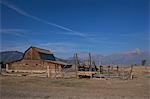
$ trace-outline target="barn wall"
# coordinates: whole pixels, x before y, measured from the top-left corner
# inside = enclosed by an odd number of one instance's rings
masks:
[[[9,71],[24,72],[47,72],[47,68],[49,65],[50,69],[50,72],[53,73],[60,73],[61,71],[61,65],[59,64],[57,64],[50,62],[39,60],[23,60],[25,59],[18,61],[17,62],[9,63],[8,65],[8,69]]]

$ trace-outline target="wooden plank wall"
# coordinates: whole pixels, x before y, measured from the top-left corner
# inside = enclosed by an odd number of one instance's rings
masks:
[[[35,71],[47,71],[47,66],[49,66],[50,70],[51,76],[55,76],[54,77],[61,74],[61,65],[59,64],[54,63],[40,60],[21,60],[13,63],[9,63],[8,66],[8,70],[17,71],[24,71],[28,72]]]

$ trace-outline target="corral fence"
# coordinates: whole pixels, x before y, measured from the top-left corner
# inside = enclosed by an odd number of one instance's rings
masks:
[[[132,79],[134,78],[133,69],[134,69],[133,65],[129,66],[120,66],[116,65],[118,66],[97,66],[98,70],[96,71],[78,71],[71,69],[67,68],[69,69],[64,69],[62,72],[62,78],[82,78],[83,74],[85,76],[87,76],[92,79],[104,79],[102,78],[107,79],[115,79],[115,78],[127,80],[128,79]]]
[[[87,64],[83,63],[82,62],[82,66],[80,62],[79,62],[77,53],[73,55],[75,56],[74,57],[72,61],[73,61],[73,65],[71,66],[74,67],[70,69],[70,68],[62,70],[62,77],[64,78],[68,77],[83,78],[85,77],[97,79],[101,78],[110,79],[116,78],[123,79],[132,79],[134,78],[133,69],[134,69],[133,66],[135,65],[124,65],[126,66],[120,65],[113,65],[115,64],[109,65],[103,65],[101,64],[97,66],[93,60],[92,60],[90,52],[89,55],[89,59],[87,60]]]

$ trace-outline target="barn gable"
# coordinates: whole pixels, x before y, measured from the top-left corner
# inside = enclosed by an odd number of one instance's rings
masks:
[[[48,50],[43,49],[35,47],[32,47],[32,46],[26,50],[23,56],[23,59],[30,60],[48,60],[55,61],[55,57],[54,57],[53,53],[52,53]]]

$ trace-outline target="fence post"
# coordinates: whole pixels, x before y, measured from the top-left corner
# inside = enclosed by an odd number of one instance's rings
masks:
[[[51,75],[50,74],[50,66],[47,66],[47,73],[49,79]]]
[[[7,63],[6,66],[6,72],[9,72],[9,67]]]
[[[130,79],[133,79],[133,72],[132,74],[133,69],[133,65],[131,65],[130,74]]]
[[[101,64],[100,69],[100,73],[103,74],[103,66]]]
[[[76,78],[78,78],[78,67],[77,64],[78,66],[77,61],[78,61],[77,58],[78,57],[76,52],[74,55],[74,62],[76,75]]]
[[[117,64],[117,77],[119,77],[120,76],[119,71],[119,66]]]
[[[2,64],[0,64],[0,75],[2,71]]]
[[[110,66],[108,66],[108,76],[110,79]]]
[[[123,67],[123,81],[125,78],[125,67]]]
[[[89,67],[89,71],[92,71],[91,60],[91,53],[89,53],[89,65],[88,63]]]
[[[56,63],[55,66],[55,80],[57,77],[56,67]]]
[[[113,71],[113,64],[111,67],[111,71]]]

